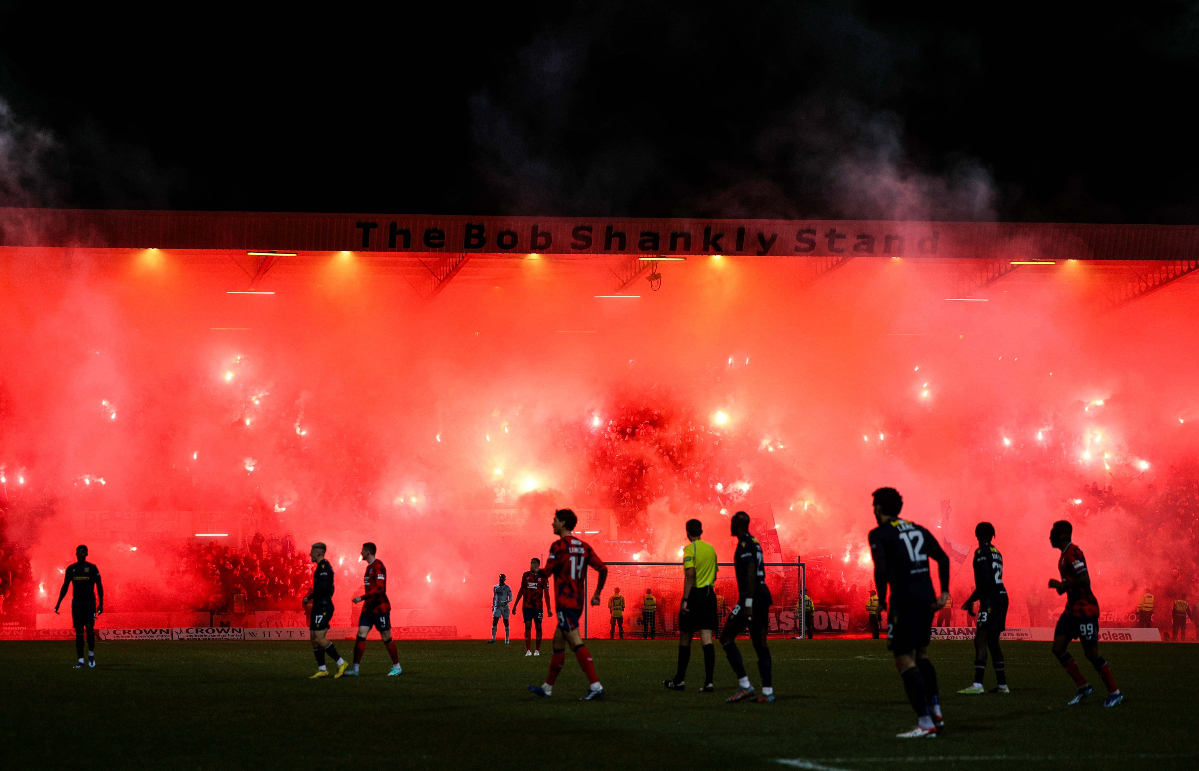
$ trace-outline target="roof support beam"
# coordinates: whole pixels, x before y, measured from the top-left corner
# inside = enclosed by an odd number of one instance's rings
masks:
[[[609,267],[609,271],[617,278],[617,284],[613,291],[614,294],[618,294],[633,285],[653,263],[649,261],[644,261],[637,255],[620,260],[615,269]]]
[[[444,255],[438,258],[431,265],[422,259],[417,259],[425,269],[427,273],[407,278],[410,284],[423,300],[430,301],[436,298],[469,261],[471,254],[463,252]]]
[[[1021,266],[1013,265],[1010,257],[1001,259],[982,259],[971,262],[963,271],[955,287],[956,296],[962,298],[969,298],[975,293],[991,285],[1017,270]]]
[[[274,265],[278,262],[279,258],[287,255],[272,252],[247,253],[245,259],[234,258],[234,262],[245,272],[250,279],[248,290],[252,291],[256,290],[260,283]]]
[[[1180,260],[1169,260],[1152,263],[1145,268],[1135,267],[1130,277],[1107,295],[1110,310],[1116,310],[1143,298],[1199,269],[1199,259],[1184,259]]]
[[[811,269],[811,274],[807,281],[808,285],[812,285],[825,276],[839,269],[853,259],[853,255],[832,255],[813,258],[808,258],[804,261],[814,260],[815,264]]]

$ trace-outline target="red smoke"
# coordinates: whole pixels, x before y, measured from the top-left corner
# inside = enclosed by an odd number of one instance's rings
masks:
[[[989,302],[946,302],[962,265],[949,260],[857,260],[807,289],[808,271],[788,259],[699,259],[667,267],[661,292],[640,287],[641,299],[594,299],[610,292],[611,275],[599,263],[546,259],[475,260],[433,304],[421,305],[403,277],[346,254],[279,263],[262,287],[275,295],[229,295],[245,278],[227,256],[161,252],[99,253],[64,262],[60,250],[5,250],[0,280],[0,460],[4,478],[3,548],[28,554],[30,576],[21,579],[37,612],[47,612],[77,542],[87,543],[106,578],[109,611],[194,608],[210,587],[179,562],[196,533],[229,533],[226,542],[291,533],[299,551],[322,539],[340,566],[339,611],[360,579],[359,545],[373,540],[393,575],[394,624],[454,624],[479,635],[489,624],[490,588],[501,571],[515,581],[531,556],[546,555],[553,506],[599,511],[591,541],[606,559],[677,559],[685,519],[699,517],[727,556],[725,511],[773,512],[784,555],[823,556],[828,588],[870,580],[863,554],[873,488],[894,485],[906,496],[905,515],[932,527],[941,524],[941,501],[953,508],[943,538],[972,548],[975,521],[994,522],[1019,623],[1025,595],[1056,575],[1048,525],[1068,515],[1093,567],[1101,607],[1124,612],[1146,584],[1168,593],[1193,584],[1196,501],[1184,496],[1170,466],[1186,466],[1196,445],[1196,305],[1185,281],[1114,313],[1100,313],[1104,276],[1084,263],[1027,268],[986,289]],[[955,597],[969,593],[968,564],[956,567]]]

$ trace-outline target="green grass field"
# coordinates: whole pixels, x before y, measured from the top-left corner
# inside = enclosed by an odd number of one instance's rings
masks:
[[[776,641],[772,645],[778,701],[772,705],[723,703],[735,680],[718,649],[716,694],[666,692],[660,682],[673,674],[676,646],[669,642],[592,642],[590,646],[608,695],[604,701],[580,703],[586,680],[571,656],[551,700],[538,700],[524,686],[542,683],[549,657],[524,658],[522,644],[488,646],[480,642],[400,642],[403,676],[384,678],[390,663],[380,643],[371,639],[360,680],[307,680],[315,666],[310,649],[299,643],[99,643],[96,670],[72,670],[74,643],[0,642],[7,666],[0,767],[17,768],[396,768],[497,769],[557,766],[580,769],[785,768],[776,759],[801,759],[800,767],[836,769],[996,768],[1005,769],[1179,769],[1199,767],[1194,645],[1106,644],[1102,647],[1128,699],[1115,709],[1101,709],[1099,694],[1081,708],[1064,707],[1074,688],[1043,642],[1005,644],[1012,695],[967,697],[954,693],[973,679],[971,643],[934,643],[948,730],[937,740],[901,741],[892,737],[915,722],[884,644],[876,641]],[[703,674],[698,644],[691,662],[690,684]],[[751,646],[741,644],[754,683],[758,680]],[[1102,693],[1101,681],[1084,660],[1083,670]]]

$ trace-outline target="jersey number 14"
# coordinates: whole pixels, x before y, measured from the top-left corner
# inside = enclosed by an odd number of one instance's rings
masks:
[[[570,576],[572,580],[577,580],[582,577],[586,570],[586,561],[584,556],[580,555],[571,555],[569,559]]]

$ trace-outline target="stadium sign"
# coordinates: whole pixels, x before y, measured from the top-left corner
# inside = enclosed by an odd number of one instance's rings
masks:
[[[818,608],[814,611],[812,622],[814,630],[821,632],[831,631],[850,632],[850,616],[845,606],[832,606],[827,608]]]
[[[352,250],[385,251],[576,254],[723,254],[760,256],[788,254],[830,255],[835,254],[937,256],[941,231],[925,223],[876,223],[683,220],[576,220],[521,218],[440,219],[435,222],[410,217],[386,220],[356,219],[357,243],[347,247]]]
[[[404,640],[445,640],[458,638],[456,626],[409,626],[405,627],[392,627],[393,638]]]
[[[1160,630],[1154,626],[1148,628],[1124,628],[1100,629],[1098,639],[1102,642],[1162,642]]]
[[[292,627],[288,628],[271,627],[267,628],[244,628],[244,639],[248,641],[306,641],[310,639],[310,630],[306,627]]]
[[[959,627],[934,627],[931,631],[931,638],[938,640],[973,640],[975,636],[975,626],[961,626]],[[1035,634],[1036,630],[1029,628],[1007,628],[1001,633],[1000,640],[1005,641],[1023,641],[1042,640],[1041,636]]]
[[[1032,223],[662,218],[441,216],[376,213],[282,213],[29,209],[0,207],[0,246],[101,249],[266,250],[293,252],[394,252],[499,255],[544,254],[574,256],[684,256],[689,255],[855,257],[1011,258],[1124,260],[1193,259],[1199,252],[1199,228],[1189,226]]]
[[[104,641],[138,641],[161,640],[173,640],[172,628],[146,628],[144,629],[96,629],[97,636]]]
[[[1162,642],[1160,631],[1156,628],[1122,628],[1100,629],[1099,640],[1103,642]],[[1026,627],[1024,628],[1007,628],[1001,635],[1002,641],[1031,641],[1048,642],[1054,640],[1054,627]],[[967,627],[934,627],[931,631],[931,638],[935,640],[974,640],[975,626]]]
[[[28,627],[6,626],[0,629],[0,640],[46,640],[61,641],[74,639],[74,630],[70,628],[62,629],[39,629]]]
[[[244,629],[239,627],[215,627],[199,628],[190,627],[186,628],[173,628],[172,633],[174,640],[244,640]]]

